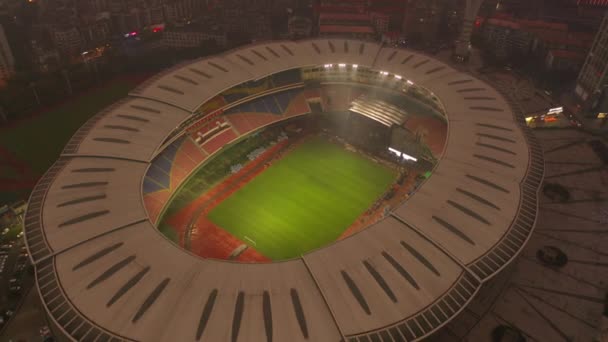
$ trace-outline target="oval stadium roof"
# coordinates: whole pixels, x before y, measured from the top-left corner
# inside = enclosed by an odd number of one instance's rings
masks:
[[[486,83],[423,54],[407,50],[387,48],[374,43],[337,39],[333,40],[286,41],[248,46],[178,66],[151,78],[122,101],[95,116],[76,133],[52,168],[42,177],[32,194],[26,216],[26,242],[36,269],[37,286],[51,323],[70,339],[88,341],[294,341],[408,341],[420,339],[445,325],[467,305],[482,284],[511,262],[528,239],[536,219],[538,189],[543,176],[543,162],[540,148],[505,98]],[[167,136],[206,101],[227,88],[284,70],[330,63],[349,63],[397,74],[433,92],[442,101],[448,116],[448,135],[445,150],[434,173],[413,196],[381,221],[357,234],[293,260],[263,264],[246,264],[198,258],[166,240],[150,221],[142,200],[141,184],[150,161]]]

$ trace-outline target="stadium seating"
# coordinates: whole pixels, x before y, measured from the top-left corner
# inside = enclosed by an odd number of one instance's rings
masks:
[[[197,112],[204,113],[209,113],[218,109],[221,108],[226,105],[226,103],[224,99],[221,95],[217,95],[210,100],[205,102],[200,108],[198,108]]]
[[[252,131],[266,125],[270,124],[279,120],[280,118],[275,115],[269,114],[255,114],[244,113],[240,114],[234,114],[227,118],[230,122],[233,127],[242,135]]]
[[[148,211],[150,218],[153,223],[156,223],[161,212],[165,204],[166,204],[170,197],[171,192],[167,190],[164,190],[144,195],[144,203],[147,211]]]
[[[232,129],[228,129],[217,135],[209,139],[207,142],[203,143],[202,147],[208,154],[212,154],[224,146],[232,141],[238,137]]]
[[[206,153],[199,148],[188,135],[184,135],[169,145],[155,158],[147,172],[143,183],[144,201],[151,218],[154,222],[170,197],[172,192],[181,184],[190,173],[204,161],[206,157]]]
[[[320,98],[321,96],[321,92],[319,88],[314,88],[310,89],[310,88],[303,91],[304,95],[307,100],[315,100]]]
[[[288,106],[284,111],[284,115],[288,117],[292,116],[299,115],[312,112],[308,104],[306,96],[303,91],[299,93],[295,94]]]
[[[144,194],[152,193],[158,191],[165,189],[159,184],[155,182],[148,178],[144,178],[143,186],[143,190]]]
[[[146,174],[144,181],[144,194],[155,192],[164,189],[170,189],[170,176],[172,165],[178,149],[184,138],[179,138],[162,151],[151,164]]]
[[[270,89],[272,88],[271,80],[267,78],[261,80],[255,81],[250,81],[225,91],[221,94],[223,97],[226,104],[230,104],[246,97],[254,95]]]
[[[229,109],[225,111],[226,116],[238,113],[271,113],[277,115],[282,115],[286,110],[293,98],[303,91],[300,89],[291,89],[285,91],[257,98]]]

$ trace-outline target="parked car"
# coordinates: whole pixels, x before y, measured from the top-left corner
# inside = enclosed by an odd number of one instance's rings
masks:
[[[545,246],[537,251],[536,256],[541,262],[547,266],[562,267],[566,265],[568,261],[568,258],[566,254],[558,248],[554,246]]]

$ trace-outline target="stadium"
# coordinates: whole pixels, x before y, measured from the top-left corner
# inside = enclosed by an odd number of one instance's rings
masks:
[[[54,334],[65,341],[182,341],[420,341],[442,328],[468,306],[483,284],[512,262],[529,238],[536,220],[537,195],[544,173],[540,147],[508,100],[486,83],[423,54],[369,42],[337,39],[261,43],[179,65],[150,79],[125,98],[96,115],[77,132],[32,192],[25,222],[26,243],[36,272],[37,287]]]

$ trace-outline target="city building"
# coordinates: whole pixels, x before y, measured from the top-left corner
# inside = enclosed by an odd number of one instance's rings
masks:
[[[179,22],[190,19],[198,17],[206,7],[203,1],[195,0],[169,0],[163,4],[164,17],[166,22],[169,23]]]
[[[145,27],[157,24],[161,24],[165,21],[163,8],[161,0],[134,1],[120,0],[110,0],[109,8],[111,15],[113,32],[121,34],[138,31]]]
[[[58,51],[52,45],[48,40],[31,40],[31,54],[32,64],[35,70],[41,72],[48,72],[56,70],[60,64],[60,55]]]
[[[601,22],[604,12],[608,10],[608,0],[576,0],[578,8],[578,16],[582,19],[593,24],[598,24]]]
[[[371,15],[371,21],[377,33],[381,35],[389,30],[390,19],[390,15],[387,14],[382,12],[372,12]]]
[[[401,32],[399,31],[390,31],[383,33],[381,37],[381,41],[383,44],[390,45],[398,45],[404,38]]]
[[[288,34],[291,39],[294,39],[310,37],[312,33],[312,27],[313,27],[311,19],[303,16],[293,15],[288,20]]]
[[[375,0],[370,2],[369,7],[370,12],[375,13],[380,13],[388,16],[388,31],[392,31],[401,30],[406,8],[407,1],[403,0]]]
[[[568,72],[578,72],[583,64],[585,58],[585,54],[580,52],[567,50],[549,50],[545,59],[545,65],[546,69],[551,71]]]
[[[445,1],[441,0],[411,0],[407,3],[402,30],[407,38],[415,42],[428,42],[437,40],[444,8]]]
[[[520,39],[513,39],[520,35],[516,33],[520,30],[520,26],[517,22],[509,20],[493,18],[487,19],[484,24],[484,28],[482,33],[484,41],[488,50],[492,51],[497,58],[506,58],[516,41],[518,46],[524,42]]]
[[[192,48],[199,47],[204,42],[208,40],[214,40],[218,46],[225,47],[227,43],[226,34],[225,32],[217,27],[213,28],[210,28],[202,24],[194,23],[195,24],[183,25],[175,25],[166,27],[163,32],[162,37],[162,42],[163,46],[171,48]]]
[[[593,40],[593,35],[583,32],[571,32],[567,31],[557,32],[552,32],[542,31],[540,32],[532,33],[532,37],[533,37],[531,49],[534,54],[543,58],[551,50],[558,50],[576,52],[585,56],[591,47]]]
[[[0,79],[5,80],[11,77],[14,71],[15,66],[15,62],[14,57],[12,51],[5,34],[4,28],[0,24]]]
[[[82,41],[80,33],[76,27],[70,26],[56,27],[51,29],[51,37],[57,49],[61,55],[68,57],[80,53],[83,47]]]
[[[98,12],[94,18],[88,18],[88,20],[83,20],[83,24],[79,25],[79,30],[83,39],[84,47],[90,48],[105,44],[110,39],[111,33],[111,16],[109,12]]]
[[[218,11],[218,15],[223,26],[228,32],[241,34],[257,40],[266,40],[272,38],[271,23],[271,10],[272,8],[270,0],[249,0],[245,6],[241,0],[225,0],[217,3],[215,7]]]
[[[575,90],[576,95],[585,103],[586,108],[592,110],[596,107],[600,97],[605,93],[608,86],[608,13],[606,13],[598,30],[591,48],[586,58],[583,66],[579,74]]]
[[[372,27],[371,16],[366,13],[348,13],[324,12],[319,15],[318,33],[321,37],[346,37],[368,39],[373,39],[375,36],[374,28]]]
[[[483,22],[482,36],[487,48],[494,53],[496,57],[501,58],[532,55],[541,60],[546,60],[549,50],[554,52],[553,57],[566,55],[572,58],[577,54],[586,54],[591,45],[592,36],[584,32],[574,32],[569,30],[569,26],[564,23],[555,23],[537,20],[521,20],[506,16],[490,18]],[[572,52],[576,54],[568,54],[563,51]]]
[[[319,36],[327,38],[331,37],[338,38],[345,38],[362,39],[366,40],[375,39],[376,35],[374,29],[370,26],[353,26],[331,25],[324,25],[319,27]]]
[[[316,15],[321,15],[319,14],[329,12],[340,13],[366,13],[368,10],[368,0],[320,0],[315,6],[314,10]]]

